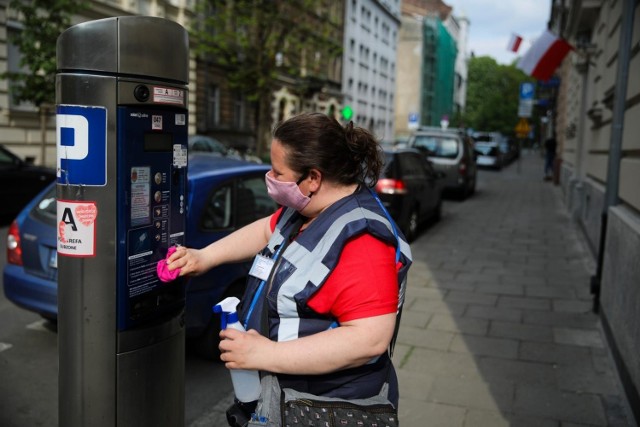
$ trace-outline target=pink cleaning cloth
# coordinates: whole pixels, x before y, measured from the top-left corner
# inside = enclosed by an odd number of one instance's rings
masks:
[[[164,282],[170,282],[174,280],[178,277],[180,272],[180,268],[171,271],[168,269],[167,260],[176,250],[176,246],[171,246],[168,250],[165,260],[160,260],[157,264],[157,274],[160,280]]]

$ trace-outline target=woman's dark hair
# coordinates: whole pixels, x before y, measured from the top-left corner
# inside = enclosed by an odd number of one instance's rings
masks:
[[[381,148],[377,140],[368,130],[354,126],[352,121],[343,127],[337,120],[322,113],[301,113],[281,123],[274,129],[273,137],[285,147],[288,155],[287,166],[304,176],[312,169],[318,169],[327,180],[345,185],[364,183],[370,186],[374,186],[378,179],[382,165]]]

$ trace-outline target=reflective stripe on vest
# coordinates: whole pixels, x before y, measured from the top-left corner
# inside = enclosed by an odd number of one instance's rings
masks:
[[[289,245],[281,256],[284,258],[274,277],[272,288],[269,292],[270,302],[270,314],[269,318],[270,338],[279,341],[287,341],[327,329],[334,320],[305,309],[307,300],[321,287],[337,264],[344,245],[352,237],[368,232],[379,239],[395,246],[399,243],[402,267],[398,270],[399,294],[399,309],[404,301],[406,273],[411,262],[410,246],[401,234],[397,243],[391,224],[384,213],[367,189],[362,189],[335,203],[315,219],[306,230]],[[291,209],[285,209],[278,221],[276,228],[262,255],[272,256],[278,246],[289,236],[292,226],[299,214]]]

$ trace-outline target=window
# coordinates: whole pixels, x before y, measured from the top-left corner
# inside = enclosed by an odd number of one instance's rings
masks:
[[[451,138],[423,135],[418,135],[415,140],[414,147],[422,151],[426,152],[428,156],[448,158],[456,158],[458,154],[458,140]]]
[[[213,191],[204,211],[201,223],[203,229],[209,231],[225,229],[238,229],[256,220],[272,214],[279,206],[269,197],[265,183],[264,177],[261,173],[258,177],[254,175],[240,178],[222,185]]]
[[[19,66],[22,58],[22,54],[18,47],[13,42],[20,34],[21,30],[15,26],[10,26],[8,23],[7,28],[7,71],[15,73],[29,73],[28,68]],[[16,102],[13,96],[10,96],[9,105],[10,109],[31,111],[35,109],[35,106],[30,102]],[[17,87],[20,83],[9,80],[8,79],[9,89],[10,94],[13,88]]]
[[[232,184],[229,184],[216,189],[213,193],[205,209],[202,223],[203,229],[208,230],[225,229],[231,227],[231,204]]]
[[[426,179],[426,172],[423,166],[423,161],[421,157],[412,154],[406,153],[408,154],[400,156],[401,163],[403,171],[404,171],[403,175],[406,177],[410,177],[422,179]]]
[[[244,129],[246,125],[245,120],[245,103],[244,96],[240,92],[236,92],[234,96],[234,113],[233,117],[234,123],[234,127],[237,129]]]
[[[248,195],[250,190],[252,199],[249,202],[249,207],[252,213],[246,218],[247,224],[256,220],[272,214],[277,210],[278,206],[268,194],[265,182],[264,176],[262,175],[256,177],[247,177],[240,180],[238,187],[240,194]],[[239,220],[236,226],[240,228],[243,224]],[[243,207],[239,204],[237,211],[241,212]]]
[[[210,85],[207,91],[206,124],[208,129],[211,129],[217,127],[219,123],[220,107],[220,98],[219,89],[217,85]]]
[[[32,214],[47,222],[51,222],[55,223],[57,214],[56,195],[56,186],[54,185],[40,200],[36,206],[32,211]]]

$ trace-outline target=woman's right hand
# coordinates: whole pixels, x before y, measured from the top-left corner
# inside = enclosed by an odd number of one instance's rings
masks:
[[[195,276],[202,274],[209,270],[212,266],[208,262],[203,250],[196,249],[179,246],[167,261],[168,270],[172,271],[180,267],[180,276],[190,275]]]

